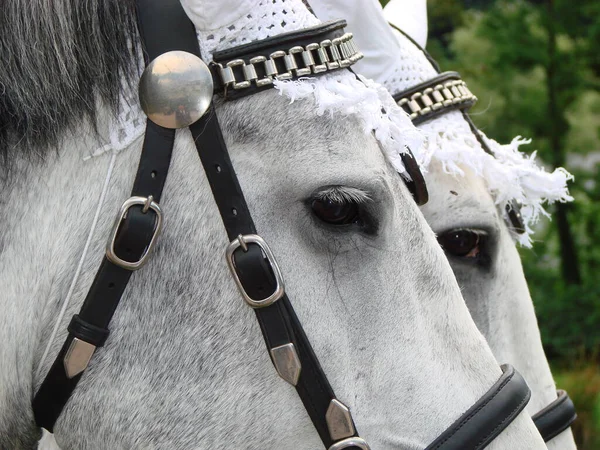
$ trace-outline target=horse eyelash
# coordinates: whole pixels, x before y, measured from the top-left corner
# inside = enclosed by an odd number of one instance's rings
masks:
[[[372,200],[370,194],[360,189],[351,187],[341,186],[333,186],[317,192],[313,193],[311,200],[330,201],[334,203],[347,203],[364,204],[369,202]]]

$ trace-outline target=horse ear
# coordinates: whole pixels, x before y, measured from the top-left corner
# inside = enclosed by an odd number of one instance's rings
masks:
[[[259,1],[255,0],[225,0],[213,1],[181,0],[182,6],[186,13],[197,29],[201,31],[216,30],[220,28],[231,24],[241,17],[258,8]]]
[[[418,44],[424,49],[426,45],[428,32],[427,15],[427,0],[390,0],[384,9],[384,15],[387,21],[400,29],[414,40]]]

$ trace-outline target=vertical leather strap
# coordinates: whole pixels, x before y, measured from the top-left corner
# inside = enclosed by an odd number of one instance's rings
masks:
[[[51,431],[84,372],[69,377],[65,365],[65,358],[75,338],[97,347],[102,346],[109,333],[108,327],[133,272],[114,263],[105,257],[102,262],[78,315],[74,316],[69,327],[69,333],[58,355],[34,397],[32,405],[37,425]],[[170,164],[175,136],[175,130],[163,128],[148,120],[140,160],[131,193],[132,197],[152,197],[157,204],[160,200]],[[145,211],[142,205],[135,205],[129,209],[120,226],[114,245],[116,254],[125,261],[135,261],[141,258],[155,232],[157,218],[155,212]],[[161,39],[157,39],[150,45],[144,47],[146,60],[149,61],[166,51],[177,49],[189,49],[189,40],[183,39],[168,26],[159,27],[164,34]],[[169,2],[150,2],[159,4],[159,10],[145,11],[145,20],[162,24],[162,17],[173,17],[174,23],[181,27],[187,26],[195,35],[194,29],[177,1],[177,8],[169,8]],[[145,34],[142,27],[140,34]]]
[[[33,400],[33,410],[37,425],[52,431],[55,423],[80,379],[83,372],[71,377],[67,373],[65,366],[65,357],[75,337],[96,347],[102,346],[109,332],[108,327],[133,272],[115,264],[105,256],[80,311],[73,319],[69,328],[69,334],[65,342]],[[164,129],[148,121],[139,168],[132,191],[132,196],[153,196],[156,202],[160,200],[171,157],[174,139],[174,131]],[[121,258],[127,261],[135,261],[141,258],[155,232],[157,218],[155,213],[150,211],[144,212],[141,204],[131,207],[122,222],[115,240],[115,252]],[[89,329],[96,330],[104,337],[100,340],[94,339]]]
[[[329,448],[334,442],[329,433],[325,416],[331,400],[335,399],[335,395],[287,296],[266,307],[254,309],[269,352],[280,345],[293,344],[301,363],[301,369],[298,381],[295,387],[325,447]],[[255,234],[256,229],[227,151],[214,107],[212,105],[208,112],[198,122],[189,126],[229,238],[233,241],[238,235]],[[254,298],[263,298],[275,288],[275,280],[268,264],[258,247],[249,244],[248,252],[238,248],[234,254],[238,275],[246,291]]]

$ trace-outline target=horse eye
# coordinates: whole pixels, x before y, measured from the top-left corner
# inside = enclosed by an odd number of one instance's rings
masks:
[[[311,203],[312,210],[318,219],[332,225],[346,225],[360,222],[360,213],[358,204],[354,202],[346,202],[348,201],[337,202],[330,199],[313,199]]]
[[[444,233],[438,236],[438,241],[445,251],[455,256],[469,258],[476,258],[480,253],[481,235],[475,231],[466,229],[455,229]]]

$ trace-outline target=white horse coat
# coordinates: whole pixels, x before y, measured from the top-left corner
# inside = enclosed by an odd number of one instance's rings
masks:
[[[293,304],[338,397],[350,407],[359,432],[374,449],[419,449],[426,446],[495,383],[501,371],[469,314],[443,252],[396,171],[386,161],[375,139],[354,116],[318,115],[309,99],[294,102],[272,90],[236,101],[216,104],[229,152],[258,229],[276,254]],[[322,445],[293,388],[277,378],[252,311],[242,302],[222,257],[228,241],[188,130],[179,132],[162,201],[166,224],[150,263],[133,276],[110,327],[111,335],[105,346],[96,353],[56,425],[55,437],[62,450],[230,448],[273,449],[318,449]],[[31,399],[63,342],[70,316],[77,312],[95,274],[117,208],[128,195],[142,144],[139,136],[118,152],[113,148],[84,159],[109,139],[114,127],[107,109],[100,109],[100,138],[87,127],[64,137],[59,153],[48,153],[43,163],[19,156],[14,163],[15,182],[4,189],[0,222],[4,231],[0,254],[0,362],[0,448],[32,448],[40,434],[32,419]],[[283,15],[288,31],[317,23],[299,0],[222,2],[216,11],[188,0],[184,4],[206,46],[209,35],[222,48],[238,45],[243,36],[253,41],[266,32],[260,25],[273,13],[279,25]],[[315,193],[329,192],[332,185],[353,198],[372,227],[331,228],[317,220],[308,206]],[[488,448],[545,448],[529,417],[522,413]],[[52,336],[52,328],[60,317],[59,335]],[[41,358],[49,342],[48,358]],[[65,314],[59,314],[68,297]]]

